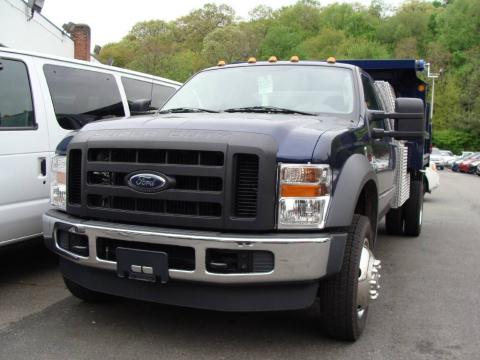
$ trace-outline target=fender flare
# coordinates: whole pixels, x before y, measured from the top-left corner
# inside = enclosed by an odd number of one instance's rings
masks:
[[[377,177],[375,172],[371,165],[365,156],[357,153],[349,157],[341,170],[336,183],[327,215],[326,224],[326,228],[339,227],[347,227],[351,224],[356,206],[361,192],[365,184],[371,180],[377,185]]]

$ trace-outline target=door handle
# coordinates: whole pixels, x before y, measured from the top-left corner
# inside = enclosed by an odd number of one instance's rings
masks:
[[[40,172],[43,177],[47,176],[46,175],[46,159],[45,157],[41,157],[40,159],[39,157],[40,168]]]

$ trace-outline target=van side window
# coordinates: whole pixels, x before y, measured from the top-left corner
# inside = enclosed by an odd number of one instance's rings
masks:
[[[150,109],[145,110],[155,110],[151,106],[152,94],[153,88],[153,84],[150,82],[143,81],[125,77],[120,78],[124,87],[129,107],[130,111],[132,112],[136,111],[132,107],[133,102],[140,100],[146,100],[150,101]]]
[[[3,59],[0,58],[0,130],[26,129],[30,129],[34,128],[35,124],[32,96],[26,65],[22,62],[17,60]]]
[[[132,102],[139,100],[150,100],[150,110],[156,110],[163,106],[170,96],[175,92],[175,88],[147,82],[126,77],[122,77],[122,83],[125,89],[126,94],[129,105],[130,110],[132,111]]]
[[[176,90],[175,88],[167,86],[160,85],[158,84],[154,84],[153,86],[152,101],[152,107],[157,108],[157,109],[162,107],[170,97]]]
[[[44,72],[51,96],[58,123],[65,129],[78,129],[90,122],[102,119],[125,116],[123,105],[120,94],[114,75],[106,73],[48,64],[44,66]]]

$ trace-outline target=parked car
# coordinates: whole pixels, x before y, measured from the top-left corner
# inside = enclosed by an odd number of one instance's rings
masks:
[[[462,152],[462,155],[457,157],[457,160],[454,161],[451,169],[453,170],[451,171],[457,172],[459,171],[459,167],[462,162],[467,160],[474,156],[476,154],[472,152]]]
[[[55,149],[59,142],[70,132],[92,121],[109,118],[122,118],[138,112],[149,112],[163,105],[180,84],[174,81],[118,68],[69,59],[4,48],[0,48],[0,167],[1,171],[0,182],[0,246],[42,235],[41,216],[49,207],[50,171]]]
[[[472,156],[465,160],[459,163],[459,171],[465,173],[470,173],[472,163],[476,162],[476,161],[480,160],[480,152],[472,155]]]
[[[439,149],[434,147],[432,150],[430,157],[430,162],[436,165],[436,168],[443,170],[445,166],[445,164],[443,156],[440,150]]]
[[[462,155],[461,153],[460,157],[464,157],[463,158],[473,154],[475,153],[472,151],[462,151]]]
[[[469,166],[468,173],[472,174],[476,174],[480,166],[480,160],[476,160],[469,164]]]
[[[434,163],[438,169],[442,170],[446,167],[452,167],[453,164],[456,159],[456,158],[452,152],[448,150],[442,150],[437,148],[433,148],[432,151],[430,161]]]
[[[451,167],[453,164],[456,158],[452,151],[446,150],[440,150],[441,156],[442,154],[443,163],[445,167]]]

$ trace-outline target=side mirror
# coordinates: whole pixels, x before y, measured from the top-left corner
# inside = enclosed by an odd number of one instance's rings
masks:
[[[376,138],[389,137],[393,137],[398,140],[424,139],[428,138],[428,134],[425,130],[426,126],[425,110],[423,100],[416,98],[397,98],[395,104],[395,113],[387,113],[380,111],[373,111],[369,112],[369,119],[372,120],[382,119],[386,118],[395,119],[395,131],[387,131],[383,129],[372,129],[372,136]]]
[[[131,114],[139,113],[143,113],[151,110],[150,106],[151,104],[151,100],[149,99],[139,99],[131,101],[128,102]]]

